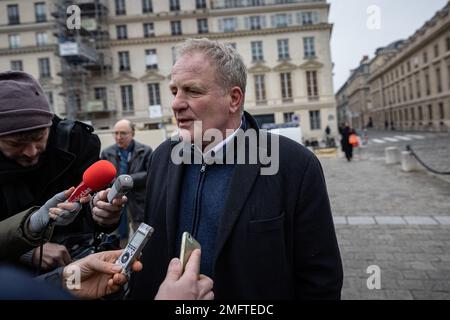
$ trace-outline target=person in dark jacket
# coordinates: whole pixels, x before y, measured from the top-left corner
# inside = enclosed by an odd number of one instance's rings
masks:
[[[201,272],[214,279],[215,299],[340,299],[343,277],[342,265],[322,168],[316,156],[301,145],[287,138],[260,131],[254,118],[243,110],[246,82],[246,69],[241,57],[233,48],[207,39],[189,39],[179,47],[179,57],[172,69],[170,89],[174,98],[172,107],[179,129],[178,139],[167,140],[152,153],[147,179],[145,222],[151,224],[157,230],[144,250],[142,260],[146,268],[131,278],[131,299],[151,299],[164,276],[164,265],[173,257],[179,255],[181,234],[187,230],[202,246]]]
[[[342,136],[341,144],[342,142],[342,150],[344,151],[347,161],[349,162],[352,160],[353,156],[353,145],[350,143],[349,138],[352,133],[352,130],[347,122],[346,122],[341,134]]]
[[[146,176],[150,157],[152,150],[149,146],[140,143],[134,139],[135,133],[135,127],[133,123],[126,119],[122,119],[115,124],[114,129],[114,136],[117,144],[108,147],[102,151],[101,158],[110,161],[116,167],[118,175],[127,174],[131,176],[133,180],[133,190],[127,194],[128,198],[127,204],[122,210],[122,214],[119,231],[125,246],[128,238],[128,225],[130,220],[132,224],[133,232],[135,232],[144,218],[144,203]]]
[[[32,76],[23,72],[12,71],[0,73],[0,222],[34,206],[40,207],[56,194],[80,183],[85,170],[99,159],[100,143],[91,126],[76,121],[62,120],[51,112],[49,104],[41,87]],[[93,233],[102,231],[111,232],[116,228],[119,220],[121,207],[126,201],[126,197],[114,200],[112,205],[106,201],[107,190],[103,190],[95,195],[91,204],[85,204],[73,222],[66,226],[56,226],[50,241],[43,246],[43,270],[68,264],[71,259],[67,248],[64,244],[68,237],[74,234],[86,233],[92,237]],[[39,263],[39,249],[35,249],[22,258],[35,266]]]

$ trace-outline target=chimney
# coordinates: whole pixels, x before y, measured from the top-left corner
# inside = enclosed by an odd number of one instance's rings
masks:
[[[369,56],[368,55],[364,55],[362,58],[361,62],[360,63],[360,64],[364,64],[368,62],[369,60]]]

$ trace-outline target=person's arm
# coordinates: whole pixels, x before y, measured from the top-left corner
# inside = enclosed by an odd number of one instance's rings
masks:
[[[123,250],[118,250],[114,251],[106,251],[93,254],[76,261],[64,267],[61,267],[38,277],[37,278],[61,287],[69,292],[76,297],[82,299],[97,299],[118,291],[128,280],[125,274],[121,273],[122,269],[121,266],[115,264],[115,262]],[[138,272],[142,269],[142,265],[139,261],[135,261],[132,267],[133,272]]]
[[[150,157],[152,153],[152,149],[149,147],[145,149],[143,157],[142,165],[137,172],[132,173],[128,174],[132,177],[134,185],[134,188],[138,188],[145,187],[147,175],[147,172],[149,167],[150,161]]]
[[[65,225],[69,224],[74,220],[81,208],[80,203],[64,203],[65,199],[70,195],[74,188],[68,190],[57,194],[50,199],[41,207],[33,207],[15,215],[1,222],[0,223],[0,257],[3,259],[16,259],[29,250],[40,245],[50,239],[55,225]],[[83,203],[89,200],[86,198],[82,198]],[[49,224],[50,219],[54,220],[54,224]]]
[[[30,216],[35,212],[38,207],[34,207],[14,215],[7,219],[0,222],[0,260],[16,260],[23,254],[35,247],[40,245],[42,241],[48,240],[52,234],[53,228],[49,228],[40,233],[33,233],[29,231],[28,225]]]
[[[342,264],[334,227],[330,205],[322,169],[319,160],[312,154],[303,174],[303,179],[297,202],[295,222],[295,260],[294,264],[295,272],[295,294],[297,299],[340,299],[343,280]]]

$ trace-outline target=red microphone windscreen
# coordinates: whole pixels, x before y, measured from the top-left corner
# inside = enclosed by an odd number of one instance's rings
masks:
[[[101,189],[108,185],[116,176],[116,169],[112,163],[106,160],[99,160],[93,164],[87,169],[85,171],[83,175],[83,183],[93,191],[96,191]]]

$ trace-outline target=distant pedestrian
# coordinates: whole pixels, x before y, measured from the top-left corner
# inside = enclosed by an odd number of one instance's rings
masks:
[[[350,135],[355,132],[353,131],[355,130],[351,129],[348,123],[346,123],[345,126],[342,131],[342,137],[341,141],[342,145],[342,149],[345,154],[347,160],[349,163],[352,159],[353,155],[353,146],[350,142]]]

